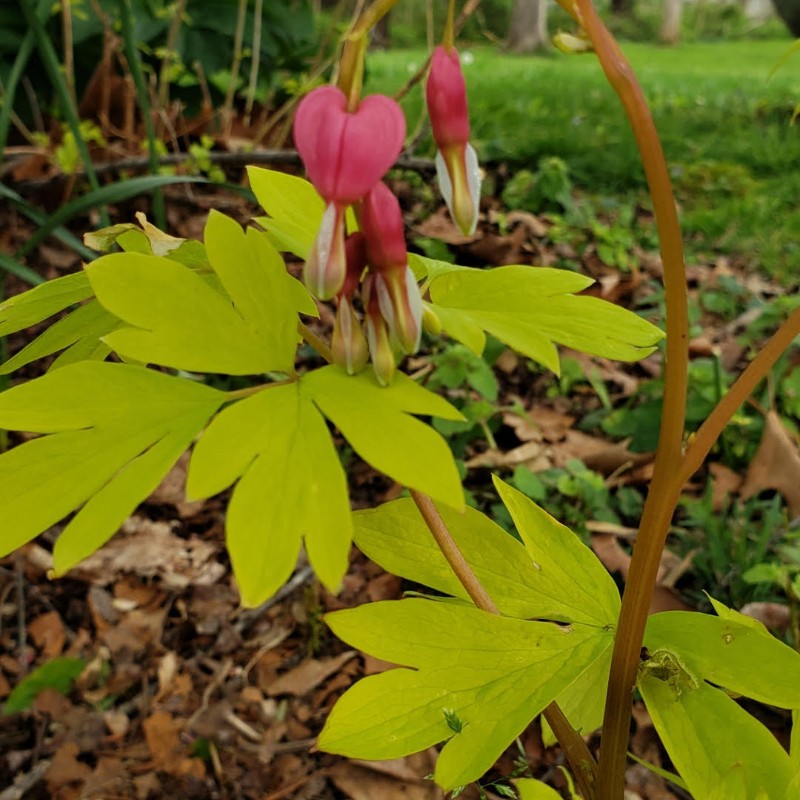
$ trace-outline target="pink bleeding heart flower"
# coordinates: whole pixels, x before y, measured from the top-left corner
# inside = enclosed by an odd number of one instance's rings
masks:
[[[310,180],[327,204],[322,224],[304,269],[304,279],[311,292],[321,299],[331,299],[341,289],[346,273],[344,213],[347,206],[360,200],[383,176],[396,160],[402,148],[406,130],[404,115],[398,104],[390,98],[380,95],[364,97],[355,111],[349,111],[347,99],[341,90],[333,86],[324,86],[311,91],[299,104],[294,121],[294,140]]]
[[[477,224],[480,192],[480,175],[476,153],[469,143],[470,131],[465,83],[458,54],[455,49],[438,46],[434,51],[426,87],[426,98],[433,136],[438,150],[436,158],[437,175],[441,191],[453,219],[465,236],[473,233]]]
[[[351,375],[361,371],[366,364],[369,356],[368,345],[352,303],[352,299],[366,267],[367,261],[365,236],[360,232],[356,232],[347,237],[345,244],[347,267],[346,277],[342,288],[337,296],[337,311],[332,334],[332,350],[334,363],[346,370]]]
[[[373,279],[372,289],[389,332],[406,353],[413,353],[418,349],[422,328],[422,302],[417,282],[407,263],[407,254],[403,218],[397,198],[384,183],[378,182],[364,198],[361,209],[361,222],[366,244],[367,259]]]

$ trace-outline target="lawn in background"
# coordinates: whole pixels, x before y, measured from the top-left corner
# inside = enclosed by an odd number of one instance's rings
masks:
[[[652,109],[674,179],[689,243],[697,249],[730,253],[791,283],[799,279],[800,229],[800,125],[791,126],[792,112],[800,100],[800,54],[790,60],[770,78],[770,72],[792,42],[785,40],[693,43],[668,48],[639,43],[622,45],[638,75]],[[464,69],[468,85],[474,141],[482,161],[507,162],[514,168],[534,169],[540,158],[556,155],[567,161],[575,184],[586,192],[631,200],[642,193],[644,178],[635,145],[620,106],[592,55],[515,56],[486,47],[463,50]],[[395,92],[424,60],[424,50],[374,52],[369,60],[368,91]],[[414,90],[404,101],[412,131],[420,118],[422,107],[421,91]],[[422,150],[430,152],[429,140],[423,139]]]

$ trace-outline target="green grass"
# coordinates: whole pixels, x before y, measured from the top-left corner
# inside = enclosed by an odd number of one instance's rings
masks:
[[[800,98],[800,56],[790,60],[769,80],[769,72],[792,42],[784,40],[693,43],[670,48],[641,44],[624,45],[650,103],[676,185],[688,239],[697,249],[734,253],[750,263],[789,280],[798,275],[797,260],[800,237],[800,126],[790,126],[791,115]],[[541,157],[556,155],[567,161],[576,185],[595,194],[625,195],[642,191],[644,178],[635,145],[620,106],[593,56],[528,57],[505,55],[489,48],[470,50],[472,62],[465,64],[475,145],[483,161],[505,161],[517,167],[533,168]],[[367,91],[393,92],[400,87],[424,58],[424,51],[390,51],[370,55]],[[412,131],[422,116],[422,92],[413,90],[404,102]],[[431,152],[428,139],[422,149]]]

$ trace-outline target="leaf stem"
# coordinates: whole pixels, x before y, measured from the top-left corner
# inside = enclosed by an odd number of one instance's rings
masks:
[[[414,489],[410,489],[411,496],[438,546],[456,576],[476,606],[489,613],[499,615],[499,610],[462,554],[434,503],[430,497]],[[586,744],[580,735],[572,726],[555,700],[542,712],[562,747],[585,799],[590,800],[594,797],[594,776],[596,764]]]
[[[317,352],[323,359],[329,363],[333,363],[333,354],[331,348],[306,325],[302,322],[298,322],[298,331],[303,340]]]

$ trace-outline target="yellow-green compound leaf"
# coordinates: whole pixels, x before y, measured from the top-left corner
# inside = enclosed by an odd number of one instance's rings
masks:
[[[431,303],[425,303],[438,318],[442,326],[442,330],[455,340],[463,344],[476,354],[481,355],[485,347],[486,337],[482,327],[470,317],[459,311]]]
[[[304,376],[301,382],[302,390],[339,429],[354,449],[367,463],[405,486],[421,491],[455,508],[462,508],[464,503],[461,482],[450,450],[444,439],[428,425],[414,418],[412,414],[437,416],[445,419],[462,420],[460,412],[440,397],[420,386],[404,375],[398,374],[389,387],[381,387],[370,371],[351,377],[335,366],[328,366]]]
[[[672,761],[694,797],[699,798],[714,797],[719,785],[725,785],[731,793],[725,795],[726,800],[753,800],[762,792],[769,798],[785,798],[793,773],[789,757],[771,733],[721,690],[708,685],[700,680],[696,688],[677,688],[668,681],[646,674],[639,680],[639,687],[657,731]]]
[[[79,343],[83,344],[82,354],[91,353],[100,346],[100,337],[106,335],[120,325],[119,320],[107,311],[95,300],[91,300],[53,324],[0,367],[0,374],[7,374],[31,362]],[[64,366],[63,360],[59,366]]]
[[[459,311],[473,322],[522,353],[557,371],[558,357],[554,342],[588,353],[626,361],[639,359],[651,353],[663,335],[659,329],[631,312],[600,299],[572,294],[592,283],[590,279],[572,272],[542,267],[508,266],[489,270],[457,270],[440,272],[430,283],[430,296],[434,304]]]
[[[556,697],[556,701],[574,728],[584,736],[588,736],[602,725],[607,687],[609,677],[613,642],[610,636],[608,646],[586,670],[575,681]],[[545,746],[553,746],[557,740],[546,719],[542,717],[542,733]]]
[[[352,524],[345,476],[323,417],[296,383],[268,388],[223,410],[209,426],[195,447],[190,466],[186,491],[193,497],[208,497],[238,480],[228,509],[227,530],[228,547],[244,604],[257,605],[276,591],[292,573],[303,536],[310,562],[325,585],[335,592],[345,571],[352,534]]]
[[[61,573],[112,536],[121,521],[156,487],[173,463],[224,400],[225,394],[193,382],[128,365],[85,362],[65,367],[0,394],[0,428],[53,434],[30,441],[0,455],[0,513],[5,521],[0,536],[0,553],[9,553],[79,507],[85,506],[56,545],[55,570]]]
[[[650,616],[644,643],[650,650],[665,649],[676,652],[689,670],[714,684],[765,703],[789,709],[800,707],[800,654],[765,631],[732,620],[695,612],[671,611]]]
[[[451,789],[479,778],[540,711],[587,667],[608,644],[609,632],[586,626],[561,627],[550,623],[525,621],[488,614],[473,607],[416,599],[375,603],[326,616],[326,620],[338,637],[367,653],[414,669],[398,669],[363,679],[344,694],[334,708],[318,741],[320,749],[356,758],[381,759],[400,757],[448,739],[436,765],[435,780],[443,789]]]
[[[530,557],[541,574],[542,583],[548,586],[550,593],[569,609],[573,620],[602,626],[615,626],[620,608],[619,593],[614,581],[594,554],[576,535],[519,491],[493,475],[494,485],[511,516]]]
[[[60,311],[91,296],[92,290],[85,273],[76,273],[41,284],[0,304],[0,337],[38,323]]]
[[[316,237],[324,211],[324,202],[311,184],[301,178],[275,171],[251,166],[248,171],[250,185],[257,199],[269,216],[260,218],[256,220],[268,233],[274,245],[280,250],[289,252],[305,260]]]
[[[224,288],[255,338],[264,350],[269,353],[277,371],[292,372],[297,340],[297,312],[317,316],[316,304],[302,284],[287,273],[283,259],[264,234],[252,229],[245,233],[239,224],[222,214],[212,211],[205,227],[205,243],[210,261]]]
[[[212,288],[194,271],[167,258],[130,253],[106,255],[86,267],[90,281],[100,303],[110,312],[131,326],[118,329],[105,337],[104,341],[122,356],[144,363],[152,363],[190,371],[232,374],[257,374],[285,368],[290,359],[286,351],[265,350],[263,342],[224,296]]]
[[[561,800],[561,794],[546,784],[534,779],[517,779],[512,782],[519,793],[519,800]]]
[[[461,513],[441,505],[439,511],[461,552],[502,613],[522,619],[534,618],[568,622],[575,621],[597,624],[595,602],[590,603],[588,610],[576,609],[573,584],[560,573],[540,569],[524,546],[484,514],[468,507]],[[434,541],[412,499],[399,499],[369,510],[354,513],[355,543],[371,559],[388,571],[444,593],[467,600],[468,595]]]

